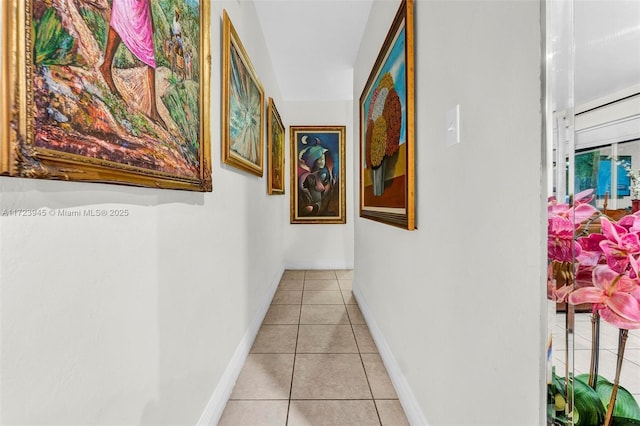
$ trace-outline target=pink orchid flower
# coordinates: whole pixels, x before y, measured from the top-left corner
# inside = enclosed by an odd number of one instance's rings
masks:
[[[564,217],[556,216],[548,218],[548,259],[560,262],[572,262],[574,255],[578,256],[581,250],[580,245],[574,243],[574,233],[575,227],[572,221]]]
[[[601,241],[599,244],[605,256],[607,263],[612,270],[619,273],[623,273],[629,267],[631,258],[635,255],[640,254],[640,240],[637,233],[629,232],[623,227],[611,222],[607,219],[603,217],[601,220],[601,227],[603,235],[606,239]],[[633,271],[637,277],[637,269]]]
[[[587,189],[575,194],[574,199],[574,204],[583,204],[590,203],[595,197],[593,188]],[[549,204],[557,204],[557,198],[553,195],[548,197]]]
[[[640,216],[638,215],[640,211],[630,215],[624,216],[619,222],[620,226],[626,227],[627,223],[631,222],[631,226],[628,228],[629,232],[639,233],[640,231]]]
[[[548,267],[547,274],[547,299],[551,301],[562,302],[567,302],[567,298],[569,294],[573,291],[574,285],[565,285],[559,288],[558,288],[553,275],[553,265],[551,262]]]
[[[624,228],[628,231],[632,232],[636,232],[640,231],[640,223],[634,227],[634,225],[639,218],[638,215],[639,211],[635,213],[623,216],[622,218],[617,221],[618,225]]]
[[[592,267],[598,264],[603,255],[603,251],[600,246],[600,242],[607,239],[604,235],[598,233],[594,233],[584,237],[577,238],[577,241],[581,248],[580,255],[576,258],[581,266]]]
[[[597,212],[596,208],[587,203],[593,199],[593,189],[588,189],[575,195],[574,200],[574,206],[572,207],[568,204],[558,204],[555,197],[549,197],[548,214],[549,218],[558,216],[570,219],[576,226],[590,218],[593,214]]]
[[[568,298],[569,303],[576,305],[586,303],[598,304],[593,308],[600,313],[602,319],[619,328],[626,329],[633,329],[640,328],[640,300],[636,297],[640,294],[638,282],[623,274],[619,274],[606,265],[597,265],[593,271],[593,287],[586,287],[577,289],[570,294]]]
[[[595,189],[591,188],[582,191],[574,195],[574,202],[576,205],[581,204],[587,204],[591,202],[595,197],[594,190]]]
[[[592,277],[593,273],[593,268],[598,265],[590,266],[585,266],[578,263],[577,271],[574,278],[574,284],[575,288],[592,287],[593,285],[593,279]]]

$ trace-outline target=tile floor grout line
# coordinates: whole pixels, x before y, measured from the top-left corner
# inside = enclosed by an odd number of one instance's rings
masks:
[[[364,371],[367,382],[372,398],[380,426],[382,423],[379,411],[376,403],[376,399],[373,392],[367,371],[362,358],[362,353],[358,353]]]
[[[347,309],[347,314],[349,315],[349,319],[352,332],[358,351],[358,355],[360,359],[367,383],[373,402],[379,424],[382,425],[380,414],[377,406],[376,401],[371,384],[369,378],[369,374],[367,374],[367,370],[364,364],[362,357],[362,352],[360,352],[360,347],[359,347],[357,339],[355,335],[354,325]],[[345,304],[345,310],[346,308],[346,302]],[[368,324],[367,327],[368,330]]]
[[[343,398],[299,398],[297,399],[292,399],[295,401],[371,401],[374,399],[370,398],[351,398],[347,399]],[[391,400],[397,400],[395,399],[388,399]],[[382,398],[379,400],[383,400]]]
[[[300,328],[301,315],[302,305],[302,298],[301,298],[297,324],[296,343],[294,349],[294,353],[291,379],[289,396],[288,400],[287,409],[287,413],[285,421],[285,426],[287,426],[289,422],[289,416],[291,408],[291,405],[294,375],[295,373],[295,368],[297,353],[297,347],[299,338]],[[303,292],[304,290],[304,277],[303,279]]]
[[[349,319],[349,323],[356,346],[363,370],[371,396],[371,400],[373,401],[374,407],[379,424],[382,425],[381,417],[380,416],[371,385],[364,362],[362,358],[362,353],[360,352],[360,348],[355,334],[354,325],[349,314],[346,303],[343,295],[343,302]]]
[[[362,401],[358,404],[363,404],[367,401],[372,401],[378,421],[378,425],[382,425],[381,414],[377,403],[384,401],[399,401],[397,396],[394,398],[384,397],[376,399],[372,388],[372,384],[364,362],[363,353],[355,333],[355,326],[358,325],[359,329],[364,328],[369,334],[368,325],[356,314],[361,312],[357,303],[352,304],[355,318],[351,318],[350,310],[346,308],[352,305],[346,303],[351,299],[344,294],[338,282],[341,303],[333,303],[329,304],[319,303],[307,303],[306,306],[342,306],[346,312],[348,321],[345,323],[319,323],[303,324],[302,319],[302,309],[305,305],[301,299],[299,303],[287,303],[278,305],[291,305],[298,306],[298,315],[297,322],[293,322],[286,324],[269,324],[276,326],[296,325],[296,333],[290,383],[290,390],[287,399],[283,394],[283,398],[263,398],[233,399],[229,398],[229,401],[241,401],[246,403],[259,401],[266,402],[270,404],[279,403],[282,408],[286,400],[287,406],[285,420],[285,426],[291,421],[295,420],[292,411],[292,402],[301,403],[307,401],[311,404],[319,404],[334,401],[332,402]],[[333,351],[309,352],[305,352],[304,355],[347,355],[352,356],[358,354],[370,394],[366,397],[346,398],[335,397],[327,398],[292,398],[297,356],[304,354],[300,352],[299,341],[302,325],[308,326],[330,326],[334,327],[345,326],[349,326],[351,330],[356,350],[355,352],[339,352]],[[304,296],[305,289],[308,280],[315,280],[316,278],[307,278],[308,270],[305,270],[302,282],[302,295]],[[333,313],[326,312],[322,315],[322,309],[320,309],[318,318],[322,320],[326,318],[330,319]],[[258,354],[283,354],[290,355],[292,352],[259,352]],[[368,407],[369,415],[374,416]],[[352,323],[355,320],[359,322],[356,324]],[[307,291],[319,291],[321,290],[305,290]],[[263,320],[261,327],[265,325]],[[383,408],[389,406],[383,404]],[[384,409],[382,415],[388,408]],[[272,306],[275,306],[272,301]],[[307,415],[301,412],[302,415]]]
[[[293,388],[293,383],[295,371],[295,366],[298,353],[298,346],[300,334],[300,329],[302,317],[302,308],[304,305],[304,295],[306,287],[307,275],[308,270],[305,270],[303,281],[302,296],[300,302],[300,312],[298,320],[298,332],[296,338],[296,344],[294,350],[294,368],[292,374],[292,380],[289,398],[289,408],[291,405],[292,396]],[[289,414],[287,417],[287,423],[288,425]]]

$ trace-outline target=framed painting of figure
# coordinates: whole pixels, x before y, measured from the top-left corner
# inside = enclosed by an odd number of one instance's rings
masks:
[[[223,28],[222,47],[223,51],[222,70],[222,158],[223,162],[258,176],[263,176],[264,110],[264,91],[250,60],[226,11],[223,12]]]
[[[11,176],[113,183],[201,191],[212,191],[209,127],[210,57],[209,37],[210,3],[200,0],[122,0],[66,1],[8,0],[3,3],[4,46],[3,69],[3,115],[8,118],[1,147],[0,173]]]
[[[268,98],[268,109],[267,114],[268,118],[267,131],[268,139],[267,143],[268,161],[268,193],[275,195],[283,195],[285,192],[285,179],[284,175],[285,171],[285,129],[281,119],[272,98]]]
[[[415,229],[414,172],[414,71],[413,4],[412,0],[403,0],[377,58],[360,98],[360,216],[369,219],[411,230]]]
[[[289,131],[290,135],[291,153],[291,223],[300,224],[346,224],[345,197],[345,126],[291,126]]]

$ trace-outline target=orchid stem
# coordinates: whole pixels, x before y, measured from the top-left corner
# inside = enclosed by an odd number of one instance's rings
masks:
[[[591,319],[592,327],[592,336],[591,359],[589,374],[589,386],[595,390],[597,385],[598,368],[599,364],[599,348],[600,326],[600,316],[598,311],[595,311],[592,315]]]
[[[568,303],[566,305],[565,339],[565,376],[566,378],[565,383],[566,407],[565,411],[568,417],[570,416],[573,410],[573,396],[570,392],[570,385],[574,378],[570,374],[570,367],[573,368],[573,361],[569,355],[573,353],[570,349],[570,334],[573,334],[574,326],[574,306]],[[569,283],[565,284],[569,286]]]
[[[620,375],[623,361],[624,351],[628,335],[628,329],[620,329],[619,332],[618,353],[615,378],[612,390],[612,392],[605,419],[604,426],[610,426],[613,415],[614,408],[616,400],[617,392],[618,392]]]

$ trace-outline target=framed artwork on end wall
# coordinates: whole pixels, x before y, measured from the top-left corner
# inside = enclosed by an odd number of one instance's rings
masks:
[[[222,77],[222,158],[225,163],[259,176],[263,176],[264,110],[264,91],[250,60],[225,9],[223,16],[223,31],[222,44],[223,48]]]
[[[5,0],[3,4],[3,78],[2,97],[4,136],[0,146],[0,174],[23,177],[100,182],[211,192],[212,187],[209,131],[210,55],[209,1],[139,1],[134,8],[125,0],[97,2],[50,2],[31,0]]]
[[[369,219],[411,230],[415,229],[414,170],[414,45],[413,6],[412,0],[403,0],[377,58],[360,98],[360,216]]]
[[[268,193],[271,194],[283,195],[285,192],[285,129],[281,119],[272,98],[268,98],[268,109],[267,113],[268,119],[267,129],[268,141],[267,145],[268,159]]]
[[[289,128],[291,148],[291,223],[298,224],[346,224],[345,196],[345,126],[292,126]]]

